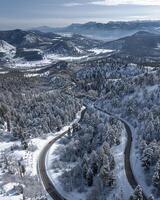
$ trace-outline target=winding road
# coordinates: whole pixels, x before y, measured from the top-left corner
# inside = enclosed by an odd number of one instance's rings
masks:
[[[48,193],[51,198],[55,200],[65,200],[65,198],[64,198],[60,195],[56,189],[48,176],[46,171],[45,160],[47,153],[51,147],[55,142],[66,134],[67,134],[68,131],[65,131],[65,132],[55,138],[47,144],[41,153],[39,157],[37,169],[38,169],[38,173],[40,177],[42,182],[45,189]]]
[[[45,190],[46,190],[50,197],[54,200],[67,200],[59,194],[52,182],[48,176],[47,172],[46,171],[45,161],[47,153],[53,144],[58,140],[68,133],[68,129],[67,131],[64,131],[63,133],[56,137],[47,144],[44,148],[40,154],[39,159],[37,165],[37,170],[40,178]],[[86,109],[83,109],[81,113],[81,117],[79,121],[77,122],[80,122],[82,120],[85,113]]]
[[[94,105],[95,109],[96,109],[102,112],[114,117],[115,118],[116,118],[121,121],[124,125],[126,130],[127,136],[127,142],[124,154],[125,170],[126,176],[128,180],[129,183],[134,190],[138,185],[138,184],[137,180],[136,180],[132,170],[130,159],[131,152],[132,146],[132,132],[130,127],[127,122],[120,118],[114,115],[113,114],[103,110],[103,109],[100,108]],[[147,198],[145,194],[144,193],[143,191],[143,199],[146,200],[147,200]]]
[[[60,135],[55,138],[47,144],[41,153],[39,157],[38,166],[38,172],[42,182],[45,189],[53,200],[66,200],[65,198],[60,195],[51,181],[47,174],[45,166],[45,160],[47,153],[53,144],[67,133],[69,131],[65,131]],[[138,184],[137,180],[136,180],[132,170],[130,159],[132,144],[132,132],[130,127],[127,123],[127,122],[120,118],[119,118],[111,113],[108,112],[103,110],[100,108],[94,105],[94,108],[106,114],[114,117],[120,120],[124,125],[126,130],[127,136],[127,142],[124,154],[125,170],[128,181],[132,188],[134,189],[136,188]],[[83,116],[84,116],[85,110],[81,112],[81,119],[79,120],[82,120]],[[147,200],[147,198],[143,192],[143,199],[146,200]],[[87,106],[86,104],[85,106]]]

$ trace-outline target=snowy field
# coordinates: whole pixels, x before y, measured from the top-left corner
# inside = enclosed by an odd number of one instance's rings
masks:
[[[96,55],[101,54],[109,53],[114,52],[114,50],[108,49],[103,49],[93,48],[95,49],[91,49],[88,51],[95,53]]]
[[[45,54],[43,58],[43,60],[35,61],[27,61],[21,58],[17,58],[11,59],[9,63],[8,62],[8,67],[17,69],[31,69],[37,67],[44,67],[49,65],[56,61],[67,61],[71,62],[73,61],[77,61],[88,58],[91,56],[95,56],[96,55],[110,53],[114,52],[114,50],[108,49],[103,49],[93,48],[95,49],[90,49],[86,55],[80,56],[67,56],[56,54]],[[34,48],[33,50],[35,50]]]
[[[56,54],[48,54],[44,56],[43,60],[35,61],[25,61],[27,60],[16,58],[18,59],[13,59],[12,62],[7,64],[9,68],[22,69],[29,69],[36,68],[45,67],[51,64],[56,61],[77,61],[88,57],[88,55],[82,56],[64,56]]]

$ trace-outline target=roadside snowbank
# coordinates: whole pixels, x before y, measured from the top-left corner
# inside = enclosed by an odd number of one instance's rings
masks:
[[[125,167],[124,157],[124,153],[127,141],[126,132],[124,129],[122,132],[122,135],[120,141],[121,141],[120,145],[116,146],[113,147],[112,150],[114,156],[115,162],[115,170],[117,185],[114,191],[116,194],[120,194],[123,195],[123,199],[126,200],[128,200],[133,191],[132,187],[130,185],[126,176]]]
[[[122,133],[120,141],[121,141],[120,145],[116,146],[118,145],[113,146],[111,150],[113,153],[116,165],[115,170],[117,185],[109,195],[106,200],[113,200],[114,193],[115,194],[123,196],[123,200],[128,200],[133,191],[133,190],[128,182],[125,171],[124,153],[127,141],[126,132],[125,128],[122,132]],[[53,171],[52,166],[54,162],[59,159],[59,155],[57,153],[60,149],[63,150],[63,144],[59,143],[59,140],[53,144],[48,153],[46,157],[46,165],[47,173],[56,189],[64,198],[71,200],[85,200],[87,192],[83,193],[79,193],[75,191],[69,193],[65,192],[62,185],[59,180],[59,178],[63,173],[65,170],[69,170],[71,166],[67,165],[65,169],[59,170],[54,170]]]
[[[80,195],[76,193],[73,192],[68,195],[63,189],[58,179],[59,177],[62,173],[62,171],[60,171],[56,173],[51,169],[52,163],[54,160],[59,158],[59,155],[55,154],[53,156],[53,153],[58,149],[56,148],[61,148],[59,147],[64,145],[59,144],[58,140],[50,149],[47,154],[46,157],[45,163],[48,176],[57,190],[58,190],[61,195],[68,199],[73,200],[82,200],[86,199],[83,197],[85,197],[83,193]],[[83,112],[85,108],[84,105],[79,112],[77,114],[75,119],[70,125],[63,128],[58,135],[59,135],[66,131],[70,128],[71,128],[74,123],[78,123],[80,121],[81,117],[82,110]]]

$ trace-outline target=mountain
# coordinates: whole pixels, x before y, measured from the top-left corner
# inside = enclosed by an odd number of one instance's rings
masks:
[[[16,30],[12,30],[10,31],[0,31],[0,40],[3,40],[18,48],[33,48],[42,45],[42,44],[50,42],[50,39],[35,32],[28,31]]]
[[[155,57],[159,57],[160,53],[160,34],[157,34],[144,31],[141,31],[136,33],[131,36],[125,37],[114,41],[108,42],[105,44],[105,48],[116,50],[121,54],[125,54],[129,55],[143,57],[145,56],[150,57],[148,56]]]
[[[47,33],[41,32],[37,30],[35,31],[26,31],[17,29],[17,30],[4,31],[0,31],[0,41],[2,41],[12,49],[14,46],[15,52],[16,50],[15,58],[23,58],[28,61],[38,60],[42,60],[45,55],[48,54],[54,54],[62,56],[81,56],[91,54],[90,50],[93,49],[98,48],[98,47],[103,45],[104,42],[102,42],[98,40],[94,40],[78,34],[65,34],[59,35],[51,32]],[[4,54],[1,53],[1,57],[4,57]]]
[[[72,24],[69,26],[61,28],[41,27],[35,28],[35,30],[39,30],[45,32],[65,33],[74,33],[79,34],[96,39],[101,39],[109,41],[121,38],[122,37],[128,36],[133,34],[139,31],[147,31],[151,32],[158,33],[160,32],[160,21],[132,21],[130,22],[114,22],[102,23],[90,22],[83,24]]]

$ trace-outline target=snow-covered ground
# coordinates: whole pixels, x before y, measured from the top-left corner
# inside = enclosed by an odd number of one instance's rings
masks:
[[[48,54],[44,56],[43,60],[35,61],[26,61],[23,59],[17,58],[10,61],[12,62],[8,64],[8,67],[11,68],[26,69],[26,68],[31,69],[37,67],[43,67],[47,66],[51,64],[55,61],[75,61],[83,59],[88,57],[88,55],[82,56],[66,56],[55,54]]]
[[[30,145],[36,147],[34,151],[22,150],[16,150],[12,152],[11,151],[12,157],[12,158],[16,158],[16,160],[21,160],[22,158],[26,167],[25,170],[26,170],[25,173],[27,176],[37,176],[38,172],[37,171],[37,164],[40,153],[45,146],[52,140],[56,137],[60,135],[64,132],[68,130],[73,124],[74,123],[79,121],[81,117],[81,112],[85,109],[84,105],[79,112],[77,114],[75,120],[74,120],[68,125],[62,128],[59,132],[47,134],[49,135],[45,137],[47,138],[35,138],[30,140],[28,144],[30,147]],[[0,182],[0,199],[5,200],[18,200],[22,199],[22,195],[18,195],[13,193],[15,185],[16,187],[17,185],[17,183],[12,182],[5,184],[3,184],[3,180],[1,181]],[[20,142],[0,142],[0,152],[3,152],[8,149],[8,150],[14,145],[20,145]],[[3,173],[0,169],[0,180],[3,174]]]
[[[123,196],[123,200],[128,200],[133,191],[133,190],[128,182],[125,171],[124,154],[125,149],[127,140],[126,135],[126,133],[125,128],[122,132],[121,139],[120,138],[121,144],[119,145],[113,146],[111,150],[114,156],[115,161],[116,165],[115,169],[116,179],[116,186],[106,199],[109,200],[113,200],[113,195],[116,194]],[[53,144],[47,155],[46,160],[46,167],[48,175],[50,178],[55,187],[64,198],[71,200],[85,200],[87,194],[89,190],[83,193],[80,193],[75,190],[75,191],[69,193],[65,192],[61,183],[60,182],[59,177],[63,174],[65,170],[69,170],[74,166],[70,166],[68,163],[67,166],[61,166],[65,168],[64,169],[58,170],[54,170],[53,167],[53,163],[60,159],[59,158],[59,154],[56,153],[63,149],[64,145],[57,141],[57,142]],[[76,163],[73,164],[76,165]]]
[[[136,180],[138,184],[142,187],[144,194],[148,197],[150,197],[152,193],[153,197],[154,196],[152,191],[153,191],[154,187],[148,184],[147,185],[146,175],[144,174],[144,170],[141,165],[140,155],[137,146],[138,145],[137,138],[138,140],[136,131],[130,123],[126,120],[120,117],[121,116],[120,114],[116,114],[117,118],[121,119],[126,122],[129,126],[131,130],[132,134],[133,141],[132,144],[130,159],[131,165],[132,170]],[[118,177],[122,185],[122,189],[124,189],[125,193],[123,194],[128,195],[130,191],[130,195],[131,194],[132,188],[130,187],[127,188],[129,189],[125,189],[126,184],[124,182],[124,186],[123,188],[123,183],[124,179],[119,177],[119,174]],[[157,86],[156,84],[155,86],[149,87],[147,87],[147,90],[152,90],[158,87]],[[116,152],[116,151],[113,154],[118,156],[115,156],[115,160],[117,157],[120,161],[118,154]],[[160,200],[160,196],[159,198],[155,197],[155,200]],[[140,95],[139,98],[141,98],[141,93],[138,95]],[[125,142],[124,141],[126,138],[121,141]],[[117,164],[116,167],[117,169]]]
[[[22,199],[22,195],[18,195],[16,194],[15,196],[14,192],[15,194],[15,189],[14,189],[17,185],[18,184],[14,182],[10,183],[12,182],[4,184],[3,185],[3,181],[6,181],[2,179],[2,177],[3,173],[4,173],[2,169],[0,167],[0,200],[20,200]],[[21,143],[19,142],[7,142],[3,141],[3,143],[1,140],[0,145],[0,157],[4,151],[8,149],[9,151],[13,145],[18,145]],[[4,135],[7,134],[6,126],[6,122],[3,128],[4,129],[0,129],[1,134],[2,132],[2,130]]]
[[[124,154],[125,149],[127,140],[126,135],[126,131],[124,130],[123,129],[122,133],[120,141],[121,141],[120,145],[116,146],[113,147],[112,150],[114,157],[116,165],[115,166],[115,171],[117,184],[115,190],[113,191],[117,194],[119,194],[123,195],[123,199],[126,200],[128,200],[133,191],[133,190],[129,183],[128,182],[125,171]],[[112,196],[111,199],[112,200]]]
[[[1,71],[0,74],[7,74],[9,72],[7,71]]]
[[[59,181],[59,176],[61,176],[63,172],[64,171],[60,171],[56,172],[53,170],[52,169],[52,163],[59,158],[59,155],[57,155],[56,150],[64,146],[61,144],[59,144],[59,139],[58,141],[54,143],[48,152],[46,156],[46,161],[45,161],[47,173],[50,179],[55,187],[59,192],[61,195],[67,199],[74,200],[85,200],[85,195],[86,194],[82,193],[81,194],[76,192],[69,193],[69,194],[64,191],[62,186],[60,182]],[[78,122],[79,121],[81,116],[81,112],[86,108],[83,106],[80,112],[78,112],[75,120],[68,126],[64,127],[61,131],[61,133],[65,132],[67,130],[72,127],[73,124]],[[68,165],[66,169],[66,166],[64,170],[69,170],[71,166]]]
[[[16,48],[5,41],[4,40],[0,40],[0,51],[1,53],[10,54],[15,54]]]
[[[137,140],[136,135],[137,135],[133,128],[132,127],[133,138],[133,142],[131,154],[131,164],[134,175],[137,181],[142,188],[145,195],[148,197],[152,194],[154,197],[152,190],[153,192],[153,188],[154,189],[152,185],[147,184],[146,175],[144,173],[144,169],[142,167],[141,162],[140,155],[137,148]],[[160,200],[160,196],[159,198],[155,197],[155,200]]]
[[[39,67],[46,66],[50,64],[51,64],[51,60],[50,60],[46,58],[42,59],[44,60],[36,61],[26,61],[22,59],[14,59],[11,65],[8,65],[12,68],[16,68],[20,69],[27,68]]]
[[[131,125],[133,118],[132,120],[125,118],[127,119],[122,121],[126,121],[129,125],[132,131],[132,135],[133,141],[130,159],[131,159],[131,165],[133,173],[138,184],[142,187],[144,194],[148,197],[152,194],[154,197],[154,193],[155,189],[153,186],[151,179],[152,179],[148,171],[148,174],[145,174],[145,171],[143,167],[142,166],[141,158],[138,145],[139,145],[138,136],[138,134],[137,133],[139,128],[134,128]],[[153,84],[155,85],[147,86],[144,88],[137,88],[133,94],[126,95],[123,99],[122,101],[126,102],[126,100],[134,99],[136,97],[138,100],[139,101],[143,102],[144,100],[144,90],[145,88],[146,93],[150,94],[154,93],[153,94],[158,90],[159,84]],[[117,107],[113,112],[113,110],[110,112],[121,113],[124,108],[123,108]],[[160,197],[156,197],[155,195],[154,199],[156,200],[160,200]],[[152,71],[150,73],[156,73],[151,69],[153,68],[148,68]],[[134,122],[138,123],[137,119],[134,119]],[[116,115],[120,118],[120,116],[121,114]]]
[[[91,53],[94,53],[96,55],[108,53],[111,53],[115,50],[107,49],[103,49],[93,48],[95,49],[90,49],[88,54],[81,56],[67,56],[56,54],[46,54],[43,59],[44,60],[34,61],[25,61],[24,59],[20,58],[16,58],[12,59],[10,63],[9,62],[8,67],[13,68],[17,68],[21,69],[39,67],[43,67],[48,65],[54,62],[55,61],[76,61],[87,58],[89,57]],[[37,51],[39,49],[26,49],[26,51],[33,50],[33,51]],[[77,49],[79,52],[81,51],[77,48]]]
[[[54,170],[52,170],[52,164],[58,160],[59,160],[59,155],[57,154],[58,150],[59,149],[63,149],[64,145],[60,144],[58,140],[56,143],[54,143],[48,153],[46,159],[46,165],[47,173],[50,178],[50,179],[57,190],[65,199],[74,200],[85,200],[86,198],[86,194],[84,193],[72,192],[68,193],[64,191],[63,187],[59,180],[59,177],[63,174],[65,170],[69,170],[74,166],[69,164],[66,166],[64,166],[64,169],[56,171]],[[76,163],[73,164],[76,165]]]
[[[115,50],[107,49],[103,49],[93,48],[95,49],[91,49],[88,51],[95,53],[96,55],[100,54],[109,53],[113,52]]]
[[[63,61],[69,61],[80,60],[88,57],[88,55],[84,56],[64,56],[56,54],[50,54],[46,55],[46,58],[52,61],[58,61],[56,60]]]

